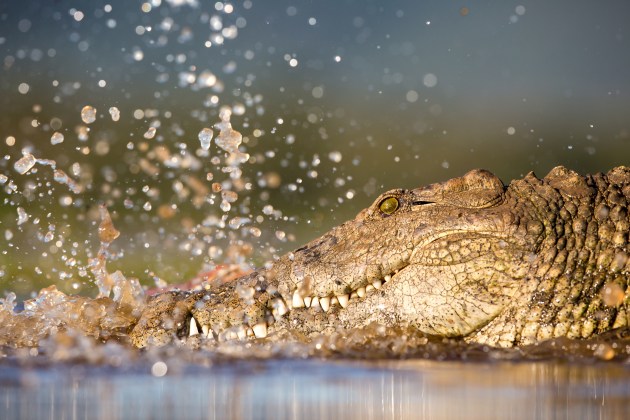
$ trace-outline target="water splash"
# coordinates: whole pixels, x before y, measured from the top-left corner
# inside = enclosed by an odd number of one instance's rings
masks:
[[[204,128],[199,132],[198,136],[201,146],[203,150],[209,150],[211,144],[212,136],[213,138],[213,133],[212,129],[208,128]]]
[[[52,136],[51,135],[51,140],[50,140],[52,145],[56,145],[62,143],[64,140],[64,136],[62,133],[58,132],[54,132]]]
[[[27,173],[36,163],[36,158],[30,153],[24,153],[22,158],[14,163],[14,168],[19,174],[23,175]]]
[[[89,124],[93,123],[96,119],[97,113],[97,109],[89,105],[87,105],[82,108],[81,113],[81,118],[84,123]]]

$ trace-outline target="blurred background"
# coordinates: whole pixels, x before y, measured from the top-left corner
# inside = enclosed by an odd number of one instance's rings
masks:
[[[589,174],[630,162],[630,3],[624,0],[489,1],[398,0],[276,1],[245,0],[232,3],[195,0],[108,1],[7,1],[0,2],[0,292],[15,291],[23,298],[52,283],[65,291],[88,294],[95,292],[89,262],[99,252],[99,205],[105,203],[121,236],[111,245],[107,271],[118,270],[149,285],[182,282],[225,261],[258,265],[313,238],[357,214],[381,192],[394,187],[410,188],[455,177],[477,167],[490,169],[507,182],[532,170],[541,177],[558,164]],[[230,111],[232,128],[243,135],[239,150],[248,154],[240,164],[216,143],[220,111]],[[214,137],[208,151],[201,144],[211,130]]]

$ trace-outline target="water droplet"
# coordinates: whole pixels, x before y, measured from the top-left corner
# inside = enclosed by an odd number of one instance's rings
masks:
[[[64,136],[62,133],[58,132],[54,132],[52,136],[51,137],[51,144],[54,145],[62,143],[64,140]]]
[[[99,240],[103,243],[109,244],[118,237],[120,233],[114,226],[110,215],[107,209],[103,204],[99,208],[101,222],[98,229],[99,236]]]
[[[199,132],[198,136],[201,146],[203,150],[209,150],[210,145],[212,137],[213,137],[213,131],[209,128],[204,128]]]
[[[82,187],[69,177],[64,171],[55,168],[53,175],[53,179],[57,182],[67,185],[70,189],[70,190],[76,194],[82,193]]]
[[[167,374],[168,368],[165,362],[160,361],[155,363],[154,363],[151,368],[151,374],[156,377],[161,377]]]
[[[144,138],[147,139],[153,139],[155,136],[156,132],[156,128],[154,127],[150,127],[144,134]]]
[[[21,83],[18,87],[18,91],[22,94],[26,94],[30,90],[30,86],[26,83]]]
[[[228,129],[221,130],[220,134],[215,138],[215,143],[222,149],[228,152],[233,153],[238,151],[238,147],[242,141],[242,135],[237,131],[230,128]]]
[[[23,175],[31,169],[36,163],[36,159],[33,155],[29,153],[25,153],[23,157],[14,163],[14,168],[18,173]]]
[[[109,113],[113,121],[119,121],[120,116],[120,112],[118,108],[116,107],[110,107],[109,109]]]
[[[341,162],[342,158],[342,153],[338,151],[331,151],[328,156],[330,160],[336,163],[337,163]]]
[[[438,80],[436,75],[431,73],[428,73],[424,75],[423,80],[423,84],[427,87],[432,88],[430,87],[435,87],[437,84]]]
[[[81,113],[81,118],[84,123],[89,124],[93,123],[96,119],[96,115],[97,111],[96,108],[95,108],[91,106],[87,105],[82,108]]]
[[[228,202],[224,200],[223,200],[220,205],[221,210],[225,212],[229,211],[231,208],[231,204]]]
[[[227,190],[222,190],[221,195],[223,200],[229,203],[231,203],[235,202],[238,198],[238,194],[235,192]]]
[[[18,226],[23,224],[27,222],[29,218],[29,216],[26,212],[22,207],[18,207],[17,209],[18,217],[17,224]]]

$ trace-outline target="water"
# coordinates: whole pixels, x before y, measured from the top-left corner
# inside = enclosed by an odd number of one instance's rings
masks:
[[[475,363],[420,361],[384,361],[367,363],[359,361],[276,360],[227,362],[210,366],[171,367],[164,376],[152,376],[150,364],[124,369],[98,368],[81,366],[34,368],[3,367],[0,371],[0,408],[6,418],[165,419],[186,417],[191,419],[254,418],[295,419],[317,418],[406,419],[449,419],[453,418],[486,419],[566,418],[593,419],[626,419],[629,407],[630,386],[627,380],[630,370],[628,365],[603,364],[587,365],[548,362],[530,363]]]

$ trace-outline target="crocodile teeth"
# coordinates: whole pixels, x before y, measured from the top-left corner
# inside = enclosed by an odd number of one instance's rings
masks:
[[[338,302],[338,300],[336,296],[332,296],[334,297],[331,297],[330,301],[330,305],[333,306],[337,304]]]
[[[202,325],[202,332],[204,337],[209,337],[210,333],[210,329],[208,325]]]
[[[272,309],[272,313],[275,318],[278,319],[288,312],[288,309],[283,299],[281,298],[275,298],[270,302]]]
[[[358,296],[358,297],[363,298],[365,296],[366,292],[366,288],[364,287],[360,287],[356,292]]]
[[[293,294],[292,300],[292,304],[293,308],[297,308],[304,307],[305,303],[303,298],[300,294],[297,288]]]
[[[321,298],[320,297],[319,302],[324,312],[327,312],[330,307],[331,299],[330,297],[324,297],[326,298]]]
[[[348,306],[349,300],[349,295],[347,294],[343,294],[345,295],[341,295],[337,296],[337,299],[341,307],[345,308]]]
[[[315,296],[315,298],[314,296],[311,303],[311,307],[315,308],[320,307],[320,304],[319,297]]]
[[[304,298],[304,301],[305,307],[310,308],[311,306],[312,300],[313,298],[309,296],[308,296]]]
[[[195,336],[199,334],[199,332],[196,321],[195,321],[194,317],[191,317],[190,322],[189,332],[189,336]]]
[[[384,281],[386,282],[390,280],[391,280],[391,275],[387,275],[384,277]]]
[[[242,326],[238,328],[236,332],[237,336],[240,340],[242,340],[246,339],[247,335],[247,331],[246,331],[245,327]]]
[[[267,325],[264,321],[253,326],[252,328],[254,335],[258,338],[263,338],[267,336]]]
[[[354,299],[359,297],[357,293],[358,292],[352,292],[350,295],[350,300]]]
[[[377,280],[377,281],[372,282],[373,287],[378,290],[379,289],[380,289],[382,285],[382,281],[381,280]]]
[[[365,289],[367,291],[365,292],[370,292],[376,289],[374,287],[372,284],[368,284],[370,285],[367,285]]]

